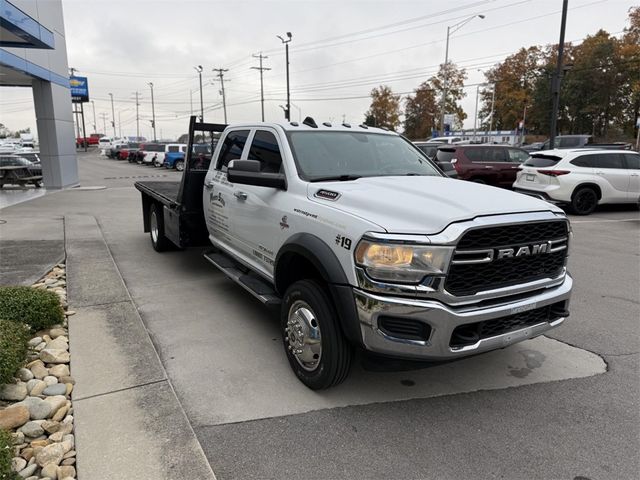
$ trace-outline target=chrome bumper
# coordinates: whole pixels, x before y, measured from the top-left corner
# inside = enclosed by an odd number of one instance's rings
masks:
[[[569,300],[573,282],[571,277],[567,274],[562,284],[522,300],[483,308],[468,306],[461,308],[452,308],[437,301],[386,296],[378,294],[373,294],[354,288],[354,296],[360,324],[360,331],[365,348],[371,351],[393,356],[427,360],[448,360],[497,349],[540,335],[564,322],[564,317],[558,318],[550,322],[545,322],[499,335],[479,340],[475,344],[462,347],[451,347],[450,342],[453,331],[459,325],[469,324],[504,317],[535,308],[539,308],[559,302]],[[428,324],[431,328],[430,338],[425,341],[402,339],[388,336],[378,328],[378,318],[382,315],[416,320]]]

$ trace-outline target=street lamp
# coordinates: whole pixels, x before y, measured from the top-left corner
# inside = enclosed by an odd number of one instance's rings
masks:
[[[193,67],[198,73],[199,75],[200,95],[201,112],[200,119],[201,122],[204,122],[203,107],[203,101],[202,80],[202,75],[203,67],[200,65]]]
[[[290,121],[290,95],[289,72],[289,44],[292,39],[292,35],[291,32],[286,32],[287,39],[286,40],[282,37],[278,35],[277,36],[285,46],[286,60],[286,71],[287,93],[287,100],[285,114],[286,121]]]
[[[485,19],[485,15],[480,14],[478,15],[473,15],[453,25],[447,27],[446,49],[445,56],[444,68],[443,91],[441,106],[441,128],[443,136],[444,134],[444,121],[446,105],[447,88],[448,78],[448,64],[449,42],[450,34],[454,33],[472,20],[477,17],[481,19]]]
[[[114,137],[116,137],[116,133],[115,118],[114,106],[113,93],[111,93],[107,94],[111,97],[112,117],[112,122],[111,122],[113,127]]]

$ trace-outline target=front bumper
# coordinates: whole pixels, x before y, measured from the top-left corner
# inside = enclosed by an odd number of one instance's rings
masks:
[[[504,333],[479,339],[474,343],[462,346],[452,346],[452,336],[456,327],[491,320],[504,318],[520,313],[564,302],[564,310],[567,311],[573,283],[572,278],[567,274],[563,283],[526,298],[484,308],[476,306],[469,306],[454,308],[433,300],[403,298],[370,293],[354,288],[353,290],[363,344],[367,350],[391,356],[436,361],[449,360],[501,348],[540,335],[564,322],[566,315],[548,319],[522,328],[510,329]],[[421,340],[394,337],[384,332],[380,327],[380,318],[411,319],[426,324],[430,332],[428,338]]]

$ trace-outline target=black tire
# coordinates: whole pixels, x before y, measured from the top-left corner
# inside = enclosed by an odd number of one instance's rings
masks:
[[[150,237],[152,245],[155,251],[162,252],[169,250],[172,244],[166,237],[164,231],[164,221],[161,207],[157,203],[152,203],[149,211],[150,233]]]
[[[34,182],[35,189],[36,188],[41,188],[43,184],[42,181],[38,181]]]
[[[335,308],[327,293],[315,280],[301,280],[292,284],[285,293],[281,309],[281,326],[283,334],[283,345],[291,367],[299,380],[312,390],[319,390],[326,389],[339,384],[345,380],[349,373],[353,354],[353,350],[341,330]],[[293,324],[289,320],[296,317],[292,314],[302,308],[311,312],[316,331],[320,331],[320,355],[314,354],[311,358],[315,359],[303,366],[304,359],[299,360],[292,350],[296,344],[296,336]],[[306,348],[307,353],[312,353],[311,341]]]
[[[595,210],[598,204],[598,197],[597,193],[593,188],[587,187],[579,188],[573,193],[570,208],[573,213],[577,215],[589,215]]]
[[[183,171],[184,169],[184,164],[185,166],[184,160],[177,160],[174,165],[175,169],[178,171]]]

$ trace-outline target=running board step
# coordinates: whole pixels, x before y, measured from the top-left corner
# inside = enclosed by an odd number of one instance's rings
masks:
[[[246,290],[265,305],[276,306],[280,305],[281,300],[271,285],[261,278],[252,274],[246,272],[244,268],[230,257],[222,253],[212,251],[204,253],[204,258],[216,267],[229,278]]]

